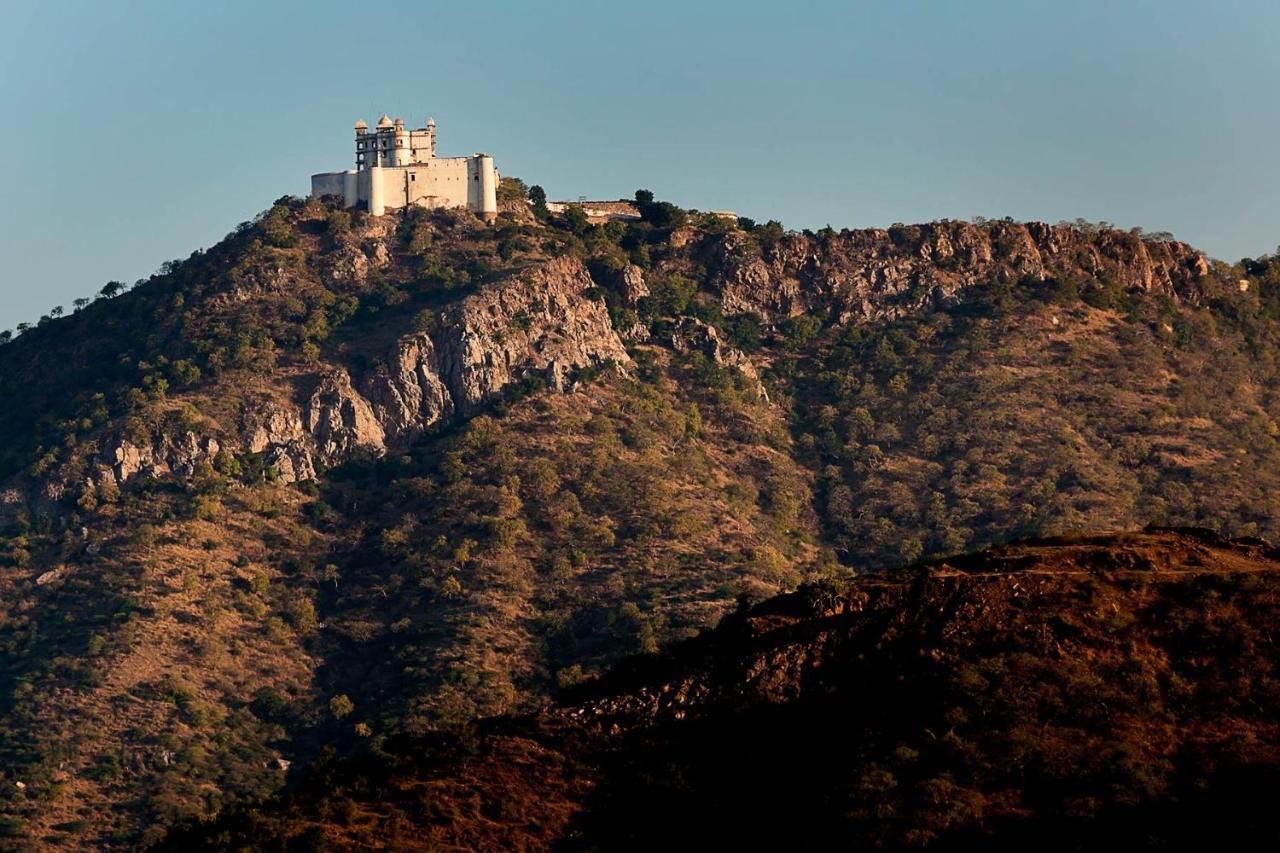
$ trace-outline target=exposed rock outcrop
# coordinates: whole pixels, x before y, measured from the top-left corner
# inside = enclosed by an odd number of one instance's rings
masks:
[[[314,479],[318,467],[334,465],[360,455],[380,456],[391,446],[402,445],[458,413],[469,414],[511,384],[531,374],[542,376],[555,390],[568,390],[575,369],[610,362],[627,365],[629,358],[611,323],[605,305],[588,294],[594,283],[580,260],[561,258],[529,268],[493,284],[446,310],[435,336],[421,331],[398,338],[379,367],[355,379],[346,368],[330,365],[321,372],[302,404],[263,399],[250,404],[241,418],[238,448],[258,455],[283,483]],[[189,432],[158,437],[149,445],[139,445],[119,435],[109,441],[98,456],[91,482],[119,485],[139,475],[190,475],[199,461],[212,461],[222,447],[218,439]],[[50,503],[63,497],[65,478],[54,477],[45,482],[44,497]]]
[[[330,465],[359,453],[381,454],[389,444],[402,444],[458,413],[467,414],[529,373],[546,376],[554,388],[565,390],[571,370],[605,362],[629,363],[626,351],[613,329],[604,304],[587,295],[594,283],[580,260],[559,258],[527,269],[491,285],[446,310],[434,335],[419,332],[398,339],[383,366],[356,384],[345,369],[335,368],[324,375],[304,408],[300,425],[314,445],[317,460]],[[285,439],[271,451],[288,459],[288,467],[299,480],[314,473],[289,414],[276,418]]]
[[[364,282],[371,271],[383,268],[390,262],[390,252],[386,240],[390,226],[377,218],[366,223],[363,233],[363,240],[356,239],[355,235],[345,235],[339,239],[334,249],[325,255],[325,262],[321,275],[327,279],[359,284]]]
[[[187,431],[174,435],[159,435],[148,444],[140,445],[123,436],[118,435],[109,440],[100,455],[99,481],[108,480],[118,485],[138,476],[158,477],[166,475],[185,477],[193,473],[198,463],[213,459],[222,447],[216,438]]]
[[[635,307],[641,299],[650,295],[650,289],[646,281],[644,270],[635,264],[628,264],[623,270],[620,276],[620,288],[623,301],[627,307]]]
[[[359,453],[378,455],[385,451],[385,431],[368,400],[354,389],[349,373],[343,368],[333,368],[323,376],[304,409],[303,425],[314,440],[318,457],[327,464],[333,464]]]
[[[605,304],[587,294],[594,283],[583,264],[575,258],[562,257],[528,268],[479,292],[445,311],[437,339],[444,380],[453,395],[456,409],[465,415],[528,372],[545,373],[554,362],[573,368],[610,361],[625,365],[631,361],[612,325]]]
[[[431,426],[451,416],[454,411],[452,395],[443,382],[435,344],[427,333],[415,333],[398,340],[384,370],[379,370],[364,383],[364,391],[387,438],[394,440],[405,440],[413,438]]]
[[[966,287],[990,281],[1042,280],[1057,275],[1107,277],[1127,289],[1157,292],[1196,301],[1196,281],[1210,271],[1204,256],[1183,243],[1148,241],[1124,231],[1104,229],[1093,235],[1063,224],[995,222],[983,226],[960,222],[941,222],[924,225],[832,233],[812,238],[789,234],[763,250],[751,236],[734,231],[711,245],[708,259],[712,287],[719,292],[724,312],[731,314],[750,312],[766,317],[785,317],[809,311],[830,312],[841,322],[897,317],[932,301],[937,304],[957,301]]]
[[[299,440],[294,440],[272,446],[266,454],[265,464],[275,471],[279,481],[285,483],[301,482],[315,479],[316,472],[311,451],[306,442]]]
[[[269,447],[300,439],[305,435],[300,413],[295,409],[265,402],[253,408],[245,417],[244,438],[247,451],[254,453],[261,453]]]
[[[290,405],[267,400],[250,408],[244,417],[242,433],[245,448],[252,453],[264,453],[264,464],[273,469],[281,482],[290,483],[314,479],[315,473],[311,442],[302,422],[302,412]]]

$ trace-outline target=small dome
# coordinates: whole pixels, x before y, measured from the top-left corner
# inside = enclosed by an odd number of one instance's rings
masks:
[[[394,125],[398,128],[402,128],[404,126],[404,122],[401,117],[397,117],[394,121]]]
[[[362,118],[355,123],[355,130],[365,130],[368,126],[366,122]]]
[[[380,129],[389,128],[393,126],[391,119],[385,114],[383,114],[377,124],[377,128]]]

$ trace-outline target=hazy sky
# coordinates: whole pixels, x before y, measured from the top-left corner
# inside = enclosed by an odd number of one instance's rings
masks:
[[[0,209],[0,330],[97,291],[107,279],[133,280],[216,240],[284,194],[306,194],[312,172],[347,168],[352,162],[351,124],[387,112],[415,126],[435,115],[442,155],[492,152],[501,171],[544,186],[552,198],[628,196],[641,185],[685,206],[780,219],[787,227],[865,226],[979,215],[1055,221],[1079,216],[1167,231],[1227,260],[1270,252],[1280,241],[1280,113],[1274,105],[1280,72],[1280,2],[1079,0],[876,0],[872,2],[451,2],[73,2],[0,0],[0,105],[11,124],[0,140],[5,172]]]

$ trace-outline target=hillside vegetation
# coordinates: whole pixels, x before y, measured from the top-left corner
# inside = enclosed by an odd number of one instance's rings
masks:
[[[1015,850],[1269,848],[1280,840],[1264,804],[1280,774],[1279,693],[1275,639],[1280,567],[1272,548],[1218,540],[1203,531],[1152,530],[1146,533],[1019,542],[972,556],[802,589],[727,618],[717,629],[660,655],[636,660],[536,716],[494,722],[471,741],[397,741],[346,762],[320,762],[289,797],[178,833],[166,849],[271,849],[306,843],[318,849],[636,849],[654,846],[835,846],[878,849]]]
[[[27,843],[128,844],[159,839],[173,824],[272,794],[312,759],[468,729],[476,717],[529,712],[629,656],[693,636],[739,606],[809,582],[970,550],[1016,536],[1160,524],[1194,524],[1236,535],[1276,536],[1276,343],[1280,325],[1280,270],[1271,259],[1213,265],[1182,243],[1086,225],[945,222],[867,231],[788,233],[776,224],[733,223],[641,197],[644,222],[591,224],[576,209],[554,218],[509,181],[496,226],[450,210],[371,218],[315,200],[284,199],[217,245],[0,345],[0,832]]]

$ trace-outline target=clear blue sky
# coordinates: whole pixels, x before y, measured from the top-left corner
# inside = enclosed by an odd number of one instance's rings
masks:
[[[491,151],[502,171],[545,186],[551,197],[623,197],[642,185],[681,205],[779,219],[788,227],[865,226],[979,215],[1055,221],[1079,216],[1168,231],[1226,260],[1273,251],[1280,240],[1280,113],[1274,105],[1280,73],[1280,4],[1272,0],[1050,0],[875,0],[871,2],[421,2],[72,2],[5,0],[0,28],[0,104],[10,123],[0,142],[5,170],[0,209],[0,330],[97,291],[107,279],[133,280],[216,240],[283,194],[305,194],[311,173],[351,164],[351,124],[386,111],[417,124],[429,113],[438,118],[441,154]]]

